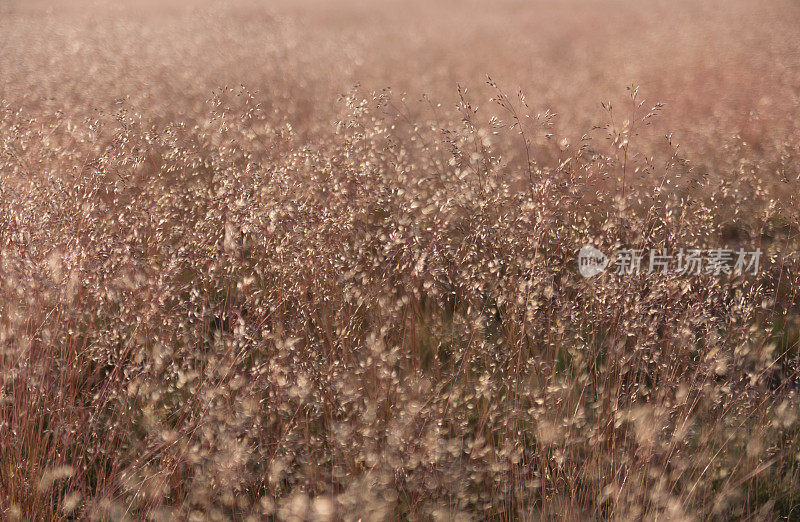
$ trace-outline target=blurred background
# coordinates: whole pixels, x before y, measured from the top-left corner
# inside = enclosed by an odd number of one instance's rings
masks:
[[[208,98],[214,89],[229,85],[263,93],[263,102],[288,117],[300,132],[335,114],[336,97],[358,84],[366,91],[390,88],[415,100],[424,94],[449,107],[456,100],[456,84],[472,90],[481,102],[490,95],[482,91],[487,74],[510,91],[522,90],[533,108],[557,112],[560,133],[580,135],[602,119],[600,101],[625,99],[625,86],[639,84],[642,98],[666,103],[663,125],[694,153],[714,156],[722,142],[736,135],[759,152],[775,151],[789,135],[796,135],[800,76],[800,7],[795,1],[703,0],[568,0],[553,2],[537,0],[453,1],[385,0],[381,2],[301,0],[209,2],[146,1],[142,2],[5,0],[0,8],[0,99],[38,112],[80,108],[88,117],[96,110],[110,110],[123,102],[155,120],[186,117]]]

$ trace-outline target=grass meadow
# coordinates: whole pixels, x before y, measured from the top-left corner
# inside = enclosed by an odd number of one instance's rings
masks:
[[[392,0],[70,1],[0,0],[0,519],[12,521],[499,520],[800,520],[800,5],[791,0]],[[627,249],[682,254],[690,249],[762,252],[754,270],[639,270],[616,274],[617,256],[601,274],[583,278],[577,256],[587,244],[608,255]]]

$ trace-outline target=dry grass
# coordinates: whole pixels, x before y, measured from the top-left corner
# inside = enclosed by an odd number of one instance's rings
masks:
[[[800,221],[800,10],[792,1],[629,1],[361,2],[190,3],[12,2],[0,3],[0,512],[3,519],[192,520],[574,519],[657,520],[800,520],[800,316],[798,256]],[[587,243],[601,248],[760,247],[765,255],[756,277],[650,274],[581,278],[576,269],[576,252]]]

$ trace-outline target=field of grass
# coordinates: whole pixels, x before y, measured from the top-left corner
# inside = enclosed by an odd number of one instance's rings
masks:
[[[800,6],[792,0],[382,0],[236,0],[228,1],[0,0],[0,520],[800,520]],[[693,249],[761,250],[760,266],[744,274],[649,270],[617,275],[613,266],[589,279],[579,274],[578,253],[587,244],[609,255],[627,249],[676,253]]]

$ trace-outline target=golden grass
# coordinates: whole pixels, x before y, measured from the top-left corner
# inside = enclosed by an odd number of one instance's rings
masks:
[[[499,519],[796,520],[800,517],[798,242],[800,179],[800,9],[790,1],[501,1],[273,2],[81,2],[5,2],[0,9],[0,511],[8,520],[403,520]],[[762,268],[756,276],[648,274],[583,278],[577,273],[576,252],[589,243],[608,253],[619,248],[762,248]]]

